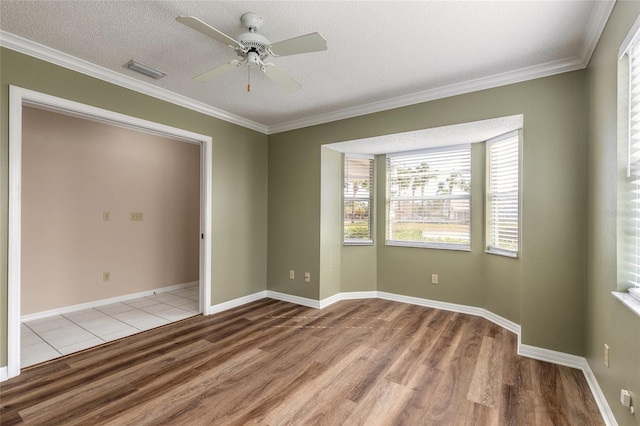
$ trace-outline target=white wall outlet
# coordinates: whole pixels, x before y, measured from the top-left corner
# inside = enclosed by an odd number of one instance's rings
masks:
[[[622,405],[626,407],[631,407],[631,395],[629,391],[624,389],[621,389],[620,398]]]
[[[609,367],[609,346],[606,344],[604,344],[604,362],[606,367]]]
[[[143,221],[143,213],[141,212],[131,212],[130,215],[130,220],[133,221]]]
[[[431,277],[431,283],[433,284],[437,284],[439,283],[438,278],[438,274],[432,274]]]
[[[107,282],[110,281],[110,272],[103,272],[103,282]]]
[[[305,272],[304,277],[304,281],[306,282],[310,282],[311,278],[310,274],[309,272]]]
[[[110,212],[108,211],[104,211],[103,214],[103,221],[110,221]]]
[[[289,270],[289,279],[292,280],[295,278],[295,271],[293,270]]]

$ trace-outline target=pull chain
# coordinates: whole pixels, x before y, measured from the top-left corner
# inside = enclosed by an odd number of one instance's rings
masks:
[[[251,67],[248,63],[247,65],[248,69],[248,82],[247,91],[250,92],[251,88],[251,74],[250,69],[251,71]]]

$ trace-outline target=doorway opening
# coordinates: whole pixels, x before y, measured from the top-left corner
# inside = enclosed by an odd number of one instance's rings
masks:
[[[211,137],[97,108],[28,90],[12,86],[10,90],[10,114],[9,143],[10,147],[9,170],[9,213],[8,322],[8,353],[7,378],[18,375],[20,371],[20,336],[21,322],[25,315],[21,312],[23,228],[22,219],[23,156],[23,107],[32,107],[40,110],[44,110],[139,132],[145,135],[164,138],[199,146],[199,217],[195,226],[199,229],[199,260],[197,281],[156,289],[129,294],[122,300],[106,300],[116,303],[130,303],[142,308],[151,300],[158,303],[158,309],[168,309],[159,304],[183,303],[201,313],[208,314],[211,297],[211,237],[210,233],[211,217],[211,157],[212,141]],[[142,211],[127,212],[127,222],[146,220]],[[178,298],[193,299],[196,294],[199,302],[197,308],[188,302]],[[82,308],[94,310],[95,306],[85,306],[81,303],[73,306],[75,312]],[[105,209],[101,214],[101,220],[109,221],[111,212]],[[102,277],[104,282],[112,279],[108,274]],[[133,302],[135,296],[144,300]]]

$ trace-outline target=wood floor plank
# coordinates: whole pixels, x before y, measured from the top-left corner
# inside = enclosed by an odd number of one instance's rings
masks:
[[[379,423],[381,419],[397,417],[400,413],[407,401],[410,400],[414,393],[412,389],[397,384],[384,379],[377,381],[375,387],[361,403],[357,410],[354,409],[346,419],[345,424],[354,425],[371,425]]]
[[[136,381],[147,377],[149,370],[158,369],[172,369],[177,359],[187,356],[191,353],[198,353],[211,349],[211,343],[204,341],[199,341],[175,351],[174,353],[156,358],[101,379],[92,381],[84,386],[75,388],[20,411],[20,416],[29,423],[47,423],[55,419],[59,421],[85,414],[104,404],[106,399],[117,400],[130,395],[137,390],[135,386]]]
[[[495,343],[495,339],[490,337],[484,337],[477,360],[467,395],[467,400],[492,408],[499,408],[502,397],[502,368],[501,348]]]
[[[335,390],[334,385],[340,386],[341,382],[359,359],[364,357],[368,357],[373,350],[363,345],[358,345],[353,351],[346,353],[344,357],[338,359],[322,374],[314,380],[306,382],[300,387],[296,393],[283,400],[272,408],[264,420],[264,424],[294,424],[300,421],[303,414],[313,409],[318,405],[329,407],[326,403],[318,404],[326,394],[327,396],[335,395],[342,396]]]
[[[0,425],[218,425],[517,425],[603,425],[602,418],[581,371],[517,356],[515,335],[483,318],[379,299],[341,301],[321,310],[265,299],[211,316],[197,316],[25,369],[21,375],[2,383],[0,390]]]

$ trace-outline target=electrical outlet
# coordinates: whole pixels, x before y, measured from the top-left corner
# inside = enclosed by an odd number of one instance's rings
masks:
[[[631,396],[629,391],[624,389],[621,389],[620,400],[621,400],[621,404],[626,407],[631,407]]]
[[[110,221],[110,212],[108,211],[104,211],[103,214],[103,221]]]
[[[609,367],[609,346],[606,344],[604,344],[604,362],[606,367]]]
[[[304,277],[304,281],[306,282],[310,282],[311,279],[310,274],[309,272],[305,272]]]
[[[131,212],[130,215],[130,221],[143,221],[143,213],[141,212]]]
[[[110,281],[110,272],[103,272],[103,282],[107,282]]]
[[[295,271],[293,270],[289,270],[289,279],[292,280],[295,278]]]
[[[431,283],[433,284],[437,284],[439,283],[438,278],[438,274],[432,274],[431,277]]]

